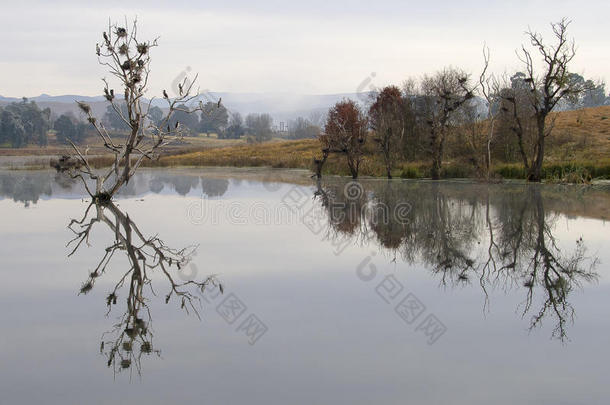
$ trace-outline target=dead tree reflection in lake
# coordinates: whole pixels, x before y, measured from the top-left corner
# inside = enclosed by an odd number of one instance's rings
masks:
[[[552,333],[553,337],[565,340],[567,336],[566,328],[568,322],[574,322],[574,308],[568,300],[570,292],[586,283],[597,282],[598,276],[595,270],[597,258],[587,256],[587,249],[581,236],[577,238],[573,251],[565,253],[561,250],[553,233],[558,215],[545,211],[543,198],[541,194],[541,186],[528,186],[527,192],[515,196],[511,206],[499,211],[500,251],[501,271],[509,270],[514,279],[518,280],[526,290],[526,298],[522,305],[523,316],[533,313],[531,317],[530,330],[540,325],[545,317],[549,316],[555,318],[555,326]],[[532,311],[536,301],[540,302],[538,312]],[[537,290],[540,296],[536,297]]]
[[[553,233],[559,214],[545,211],[544,186],[534,185],[512,187],[476,184],[407,182],[360,182],[365,189],[357,203],[359,210],[349,211],[341,191],[346,184],[338,181],[324,183],[318,182],[315,194],[328,218],[335,235],[351,234],[354,240],[375,240],[379,246],[402,257],[408,264],[423,263],[439,278],[442,286],[466,285],[476,280],[484,294],[484,311],[488,311],[490,290],[525,289],[525,299],[518,307],[523,317],[530,317],[529,330],[539,327],[545,318],[550,318],[554,324],[552,337],[564,341],[567,337],[567,327],[574,319],[574,309],[569,300],[570,293],[585,284],[595,282],[598,276],[595,270],[597,259],[589,256],[583,240],[579,236],[574,248],[562,250]],[[410,209],[406,217],[397,217],[393,208],[405,203],[409,204]],[[370,231],[374,233],[374,238],[359,235]],[[569,192],[560,198],[569,199]],[[361,214],[357,219],[353,212]]]
[[[192,246],[177,250],[166,246],[163,241],[156,236],[148,237],[144,235],[130,217],[111,202],[103,205],[90,203],[81,219],[73,219],[68,227],[76,235],[68,244],[71,248],[70,257],[84,245],[88,245],[94,226],[99,223],[105,225],[115,237],[113,243],[105,249],[101,259],[81,287],[80,293],[86,294],[93,289],[97,280],[106,273],[110,272],[110,265],[115,254],[124,254],[128,260],[129,267],[118,273],[116,282],[106,297],[107,316],[120,299],[121,293],[125,294],[126,309],[113,328],[102,336],[100,351],[107,359],[107,367],[112,367],[115,372],[134,367],[139,374],[141,370],[141,359],[143,355],[159,354],[159,350],[153,345],[152,316],[146,297],[147,292],[156,295],[152,280],[154,274],[159,272],[166,283],[164,297],[166,304],[175,299],[187,313],[194,312],[197,317],[201,302],[199,296],[211,285],[219,285],[214,276],[209,276],[202,281],[190,280],[181,273],[190,262],[196,248]]]

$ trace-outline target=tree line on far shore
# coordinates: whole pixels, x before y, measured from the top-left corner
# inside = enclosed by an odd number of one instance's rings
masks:
[[[323,134],[319,136],[321,155],[314,159],[315,174],[320,177],[325,162],[331,153],[344,156],[352,177],[357,178],[367,146],[372,143],[385,165],[387,177],[391,178],[397,161],[429,161],[431,178],[439,179],[448,154],[468,160],[482,179],[493,177],[492,162],[522,162],[529,181],[541,182],[543,162],[548,139],[552,135],[556,110],[598,106],[606,103],[604,83],[596,83],[570,71],[569,65],[576,53],[575,43],[566,35],[570,21],[564,19],[551,25],[554,34],[553,43],[545,43],[541,35],[533,31],[526,32],[530,47],[523,46],[518,55],[525,71],[505,77],[498,77],[488,72],[490,53],[488,47],[483,49],[484,61],[482,73],[476,79],[459,68],[447,67],[431,75],[426,75],[420,80],[407,80],[402,87],[388,86],[374,93],[367,109],[348,99],[337,103],[329,112]]]
[[[172,129],[180,124],[186,136],[194,136],[205,133],[208,137],[214,133],[220,139],[239,139],[245,136],[249,142],[265,142],[276,136],[281,136],[287,139],[317,138],[321,128],[309,119],[300,117],[287,123],[286,129],[280,133],[274,127],[273,118],[268,114],[248,114],[244,119],[239,112],[231,112],[223,105],[216,102],[208,102],[202,105],[202,111],[198,114],[185,112],[190,109],[186,106],[178,106],[186,111],[177,110],[167,124]],[[94,136],[90,123],[71,112],[64,113],[55,118],[49,108],[42,109],[32,100],[25,98],[21,101],[11,103],[0,109],[0,147],[20,148],[29,145],[48,146],[48,131],[54,130],[58,144],[83,144],[88,137]],[[119,135],[128,130],[129,126],[121,116],[127,116],[125,103],[116,103],[123,110],[121,115],[109,104],[102,119],[102,124]],[[151,106],[147,114],[153,124],[158,125],[165,114],[158,106]]]

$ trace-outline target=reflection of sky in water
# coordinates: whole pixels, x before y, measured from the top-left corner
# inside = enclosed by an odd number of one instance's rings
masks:
[[[439,286],[440,278],[419,262],[408,264],[388,251],[378,251],[376,244],[349,246],[340,256],[334,256],[332,247],[301,224],[233,225],[224,220],[216,224],[192,224],[186,213],[202,192],[197,189],[186,198],[170,193],[147,193],[117,202],[148,236],[156,234],[174,248],[196,243],[200,246],[194,261],[201,277],[218,273],[229,293],[234,292],[270,329],[253,347],[215,312],[214,305],[205,306],[201,321],[180,311],[178,303],[163,304],[164,284],[157,284],[158,297],[149,296],[156,344],[163,358],[144,358],[142,378],[120,374],[114,379],[98,352],[100,335],[109,329],[120,309],[105,318],[104,298],[126,260],[120,256],[87,296],[77,296],[78,289],[113,236],[101,227],[86,246],[68,260],[65,245],[72,235],[66,228],[69,218],[80,216],[87,205],[79,199],[48,199],[26,207],[10,198],[0,201],[1,218],[0,247],[2,285],[0,289],[0,381],[1,403],[121,403],[125,402],[272,403],[386,403],[604,403],[610,392],[607,384],[608,278],[607,265],[610,261],[606,224],[599,219],[558,216],[552,233],[561,248],[571,248],[582,235],[590,253],[599,255],[599,283],[587,284],[571,293],[570,300],[576,312],[575,323],[568,326],[568,342],[551,341],[552,319],[543,320],[543,327],[528,331],[529,315],[522,319],[519,307],[525,299],[525,289],[519,284],[506,288],[489,288],[489,308],[483,312],[484,296],[476,280],[456,287]],[[375,292],[376,285],[390,273],[404,286],[403,295],[412,292],[447,326],[447,332],[432,346],[427,345],[425,336],[403,321]],[[274,208],[292,186],[285,184],[270,191],[254,180],[230,181],[225,193],[210,203],[259,202]],[[356,277],[356,267],[373,252],[378,252],[370,261],[377,267],[378,276],[368,283]],[[310,195],[316,187],[302,186]]]

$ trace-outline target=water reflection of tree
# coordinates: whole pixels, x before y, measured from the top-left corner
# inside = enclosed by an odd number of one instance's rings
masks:
[[[155,175],[149,182],[149,189],[155,193],[159,193],[164,189],[165,185],[170,185],[179,195],[186,195],[193,189],[195,189],[200,186],[203,193],[210,197],[218,197],[224,195],[228,189],[229,183],[228,179],[219,179],[202,177],[169,175]]]
[[[498,218],[499,242],[499,263],[501,271],[509,271],[514,280],[521,283],[526,290],[526,297],[523,306],[523,316],[533,312],[530,329],[538,327],[546,316],[555,317],[554,337],[565,339],[567,322],[573,321],[574,309],[568,300],[570,292],[583,284],[596,281],[598,277],[594,270],[597,260],[586,256],[586,248],[581,236],[576,242],[575,248],[569,253],[562,252],[552,232],[558,215],[546,213],[541,193],[540,186],[529,186],[527,192],[513,196],[512,204],[499,212]],[[541,304],[538,312],[533,311],[537,291]]]
[[[16,202],[22,202],[26,208],[32,203],[36,204],[42,196],[50,196],[52,192],[51,184],[53,180],[53,175],[47,172],[19,173],[12,171],[4,173],[0,173],[0,197],[7,196],[11,198]]]
[[[325,213],[329,224],[327,237],[333,239],[352,239],[355,243],[368,239],[369,235],[366,221],[365,220],[367,197],[364,192],[351,195],[345,191],[349,185],[345,183],[333,183],[322,185],[321,179],[317,179],[317,188],[314,194],[314,200],[317,200]]]
[[[22,202],[27,207],[38,202],[43,197],[51,197],[59,191],[69,195],[81,196],[84,191],[82,184],[67,176],[48,171],[34,171],[28,172],[8,171],[4,172],[0,171],[0,198],[8,197],[17,202]],[[227,192],[230,180],[201,177],[191,175],[167,173],[159,174],[144,171],[135,175],[120,191],[119,195],[123,197],[131,197],[143,194],[149,191],[160,193],[166,186],[174,190],[181,195],[185,195],[200,186],[202,191],[207,197],[220,197]]]
[[[574,309],[569,300],[570,293],[576,288],[597,279],[595,271],[596,259],[587,257],[584,242],[580,238],[571,252],[562,252],[553,233],[558,214],[545,212],[545,201],[541,194],[541,186],[507,187],[489,185],[447,184],[417,182],[379,182],[361,183],[366,190],[356,205],[367,209],[358,211],[359,218],[351,217],[341,191],[346,184],[336,181],[318,185],[316,194],[335,234],[349,234],[355,239],[366,239],[356,234],[372,231],[378,244],[384,248],[400,254],[407,263],[423,262],[440,280],[442,284],[454,286],[476,281],[481,287],[485,297],[484,309],[488,307],[488,290],[516,288],[525,289],[525,299],[520,307],[524,316],[531,316],[530,329],[540,326],[544,318],[552,318],[555,326],[552,335],[562,340],[566,339],[566,326],[573,320]],[[394,208],[406,202],[410,205],[407,217],[396,216]],[[342,209],[348,211],[339,215]]]
[[[218,284],[212,275],[200,281],[190,279],[183,273],[195,250],[195,246],[177,250],[166,246],[163,241],[156,236],[146,237],[129,216],[112,203],[104,205],[90,204],[81,219],[73,219],[68,226],[76,236],[69,243],[72,249],[70,256],[84,245],[88,244],[95,224],[104,224],[114,236],[114,242],[104,249],[102,257],[80,289],[80,293],[85,294],[92,290],[97,280],[110,270],[109,266],[114,256],[124,254],[128,261],[129,267],[120,272],[114,285],[106,297],[107,316],[119,300],[119,294],[126,289],[126,309],[112,329],[102,336],[100,350],[107,359],[107,365],[117,371],[134,367],[139,374],[141,370],[141,359],[143,355],[159,354],[159,350],[153,345],[152,316],[146,296],[147,292],[156,296],[152,281],[153,275],[159,273],[166,284],[165,302],[177,301],[184,310],[198,315],[199,297],[210,284]]]
[[[468,272],[474,268],[474,261],[472,247],[478,238],[477,229],[473,226],[476,221],[478,212],[475,205],[470,201],[452,198],[451,190],[437,184],[414,186],[414,195],[410,220],[409,236],[410,244],[404,244],[401,248],[405,257],[412,261],[418,258],[431,266],[434,272],[440,275],[443,283],[452,282],[463,282],[468,280]]]

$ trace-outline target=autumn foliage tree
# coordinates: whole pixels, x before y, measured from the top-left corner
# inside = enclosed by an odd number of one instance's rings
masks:
[[[352,178],[356,180],[363,159],[364,145],[366,141],[368,129],[368,118],[354,101],[350,100],[344,100],[337,103],[329,111],[325,127],[325,141],[331,150],[345,155],[348,167]]]

